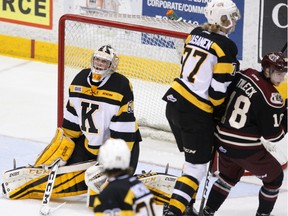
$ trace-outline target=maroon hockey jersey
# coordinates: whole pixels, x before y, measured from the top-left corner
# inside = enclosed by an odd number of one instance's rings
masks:
[[[271,142],[277,142],[283,138],[287,129],[282,120],[287,117],[286,108],[280,94],[270,81],[265,78],[262,73],[252,69],[248,69],[244,71],[238,72],[233,82],[229,87],[229,95],[226,101],[226,109],[221,121],[218,125],[215,133],[216,141],[219,152],[232,157],[239,158],[246,157],[255,153],[258,149],[263,148],[260,138],[262,137]]]

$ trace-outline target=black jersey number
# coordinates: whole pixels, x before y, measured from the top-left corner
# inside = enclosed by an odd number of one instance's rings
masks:
[[[147,201],[142,201],[136,204],[136,216],[138,212],[139,214],[141,210],[141,209],[145,208],[147,213],[148,213],[147,215],[151,216],[155,216],[154,207],[153,209],[154,199],[150,199],[149,203],[148,205]]]
[[[191,47],[187,46],[186,46],[184,50],[183,56],[182,59],[182,67],[181,76],[182,78],[183,70],[183,69],[186,63],[190,56],[191,56],[191,58],[198,58],[196,63],[194,67],[191,72],[190,74],[189,72],[188,80],[193,83],[195,82],[195,76],[198,72],[200,68],[200,67],[205,60],[207,56],[207,53],[201,51],[196,49],[192,49]],[[199,59],[198,57],[200,57]]]

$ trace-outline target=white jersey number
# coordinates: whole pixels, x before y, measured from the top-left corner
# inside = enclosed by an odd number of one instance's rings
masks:
[[[229,120],[230,126],[238,129],[244,127],[245,124],[247,119],[247,113],[251,104],[251,103],[248,97],[241,95],[236,99],[236,100],[234,104],[234,109]]]
[[[186,45],[182,58],[182,67],[181,76],[182,78],[183,70],[184,66],[187,60],[187,59],[192,58],[199,58],[196,63],[194,67],[191,72],[190,72],[188,76],[188,80],[192,83],[196,82],[195,81],[195,77],[199,70],[201,65],[202,65],[205,60],[208,54],[196,49],[192,49],[191,47],[187,46]]]
[[[251,103],[248,97],[241,95],[239,96],[238,96],[234,104],[234,108],[229,119],[230,126],[237,129],[244,127],[247,120],[247,113],[249,110]],[[274,123],[273,127],[279,127],[279,126],[284,115],[285,114],[282,114],[279,116],[276,114],[273,115]],[[230,97],[230,99],[227,106],[226,112],[223,119],[224,120],[227,113],[227,110],[231,103],[235,95],[235,92],[233,92]]]

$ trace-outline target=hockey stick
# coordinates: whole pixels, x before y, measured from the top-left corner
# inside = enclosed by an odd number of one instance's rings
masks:
[[[207,197],[206,198],[207,194],[208,188],[210,180],[210,173],[212,173],[212,169],[214,161],[214,160],[216,153],[216,149],[217,148],[213,147],[212,154],[212,159],[210,160],[208,169],[206,175],[204,187],[201,199],[200,208],[199,206],[199,211],[198,215],[201,216],[203,216],[203,211],[205,202]]]
[[[44,193],[42,201],[42,205],[40,209],[40,214],[43,215],[49,215],[51,211],[52,212],[59,208],[66,203],[63,203],[54,209],[50,208],[49,205],[50,200],[52,192],[56,177],[59,166],[60,159],[59,159],[52,165],[50,173],[48,177],[48,181]]]
[[[287,48],[287,41],[281,50],[282,53],[284,53]]]

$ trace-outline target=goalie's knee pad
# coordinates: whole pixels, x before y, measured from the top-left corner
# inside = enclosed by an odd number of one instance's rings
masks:
[[[48,167],[52,165],[56,160],[60,159],[60,163],[59,166],[64,166],[70,157],[73,152],[75,147],[75,143],[69,138],[65,136],[63,131],[61,128],[57,128],[56,133],[54,137],[50,143],[42,152],[37,158],[35,164],[35,166],[40,166],[44,165]]]

